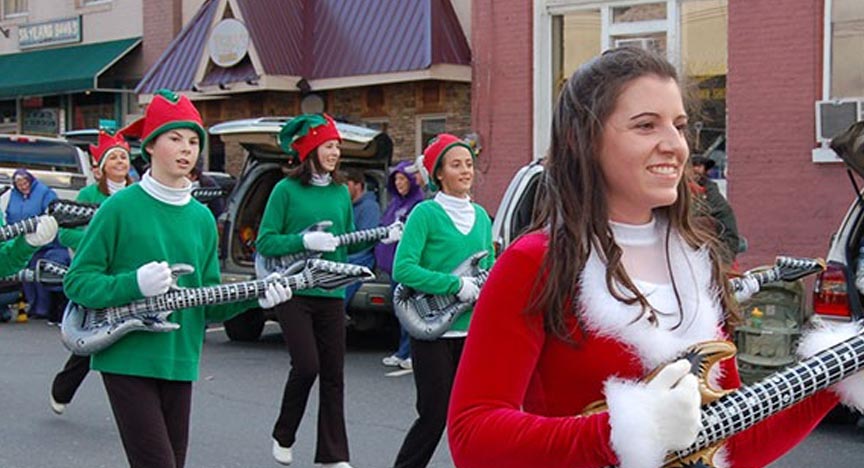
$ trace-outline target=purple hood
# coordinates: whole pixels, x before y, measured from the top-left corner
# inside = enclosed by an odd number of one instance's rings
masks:
[[[398,219],[404,222],[412,208],[418,203],[424,200],[425,196],[423,191],[416,181],[414,175],[406,172],[406,169],[414,164],[410,161],[402,161],[393,168],[388,178],[387,187],[390,197],[390,201],[381,219],[381,225],[389,225]],[[397,243],[389,244],[378,243],[375,248],[375,257],[377,266],[388,274],[392,274],[392,267]],[[395,177],[397,173],[401,173],[408,178],[410,186],[409,192],[404,197],[399,194],[395,186]]]

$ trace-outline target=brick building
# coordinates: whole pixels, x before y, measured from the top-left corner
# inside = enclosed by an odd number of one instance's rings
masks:
[[[718,176],[738,217],[739,229],[749,242],[749,250],[739,258],[746,268],[771,261],[778,253],[825,256],[830,236],[854,196],[842,164],[822,148],[816,131],[818,101],[850,98],[854,103],[836,111],[831,105],[822,106],[824,121],[834,125],[818,133],[832,132],[849,120],[848,113],[864,95],[864,2],[857,0],[646,0],[622,1],[572,0],[473,0],[472,50],[474,55],[472,125],[484,143],[484,182],[478,189],[478,199],[493,210],[511,176],[519,166],[542,154],[547,147],[552,105],[560,83],[585,60],[607,48],[623,44],[638,45],[664,52],[694,87],[704,112],[692,120],[695,135],[693,153],[707,154],[718,162]]]
[[[324,110],[340,120],[385,129],[394,141],[394,159],[414,159],[430,136],[443,131],[464,135],[470,131],[471,57],[467,36],[470,32],[470,1],[424,0],[406,2],[395,0],[291,0],[206,0],[197,2],[194,15],[184,19],[191,1],[160,0],[147,8],[170,12],[166,16],[146,15],[144,32],[145,54],[160,47],[164,50],[136,88],[145,104],[158,88],[169,88],[187,95],[196,102],[207,125],[240,118],[294,115],[303,112]],[[242,148],[212,140],[210,168],[236,174],[244,162]],[[168,35],[179,17],[186,22],[181,31]],[[167,37],[175,37],[169,44],[159,45]]]

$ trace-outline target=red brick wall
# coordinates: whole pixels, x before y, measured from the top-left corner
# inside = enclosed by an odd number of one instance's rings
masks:
[[[533,13],[533,2],[521,0],[472,0],[472,26],[471,43],[473,63],[472,90],[472,127],[479,135],[483,150],[478,163],[479,172],[474,197],[493,216],[502,195],[510,179],[517,169],[532,159],[532,127]]]
[[[182,27],[182,0],[144,0],[143,5],[143,31],[142,50],[144,69],[149,69],[166,49],[170,43],[180,31]]]
[[[836,229],[851,201],[854,193],[840,164],[816,164],[811,161],[811,149],[815,147],[814,101],[821,97],[823,1],[801,0],[750,0],[729,2],[729,70],[727,100],[728,112],[729,196],[738,219],[740,232],[749,240],[749,251],[739,258],[745,268],[771,262],[776,254],[826,256],[831,233]]]

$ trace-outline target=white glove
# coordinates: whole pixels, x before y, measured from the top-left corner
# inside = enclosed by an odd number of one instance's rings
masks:
[[[171,270],[166,262],[157,262],[153,261],[138,268],[136,275],[139,289],[145,297],[160,295],[168,291],[173,282]]]
[[[58,229],[57,221],[52,216],[46,215],[38,216],[38,222],[36,231],[25,235],[25,241],[30,245],[34,247],[41,247],[53,241],[56,236]]]
[[[259,298],[259,304],[262,309],[268,309],[285,302],[289,300],[293,297],[293,290],[288,286],[282,284],[274,279],[282,276],[278,273],[273,273],[264,280],[270,282],[264,298]]]
[[[739,278],[742,289],[735,292],[735,297],[738,302],[742,302],[750,298],[750,297],[761,290],[760,286],[757,280],[752,277],[745,276],[740,278]]]
[[[401,222],[396,222],[389,227],[387,237],[380,242],[383,244],[391,244],[400,241],[403,234],[404,226]]]
[[[614,379],[606,384],[605,392],[609,409],[609,418],[612,431],[611,439],[613,448],[618,456],[620,467],[662,466],[664,458],[669,451],[685,449],[694,443],[701,427],[700,396],[697,377],[690,374],[691,364],[685,360],[680,360],[665,367],[649,383],[636,383]]]
[[[326,232],[314,231],[316,232],[310,232],[303,235],[303,245],[306,250],[328,252],[335,251],[339,244],[339,242],[333,234]]]
[[[457,294],[457,298],[462,302],[467,303],[472,303],[476,301],[479,296],[480,288],[478,287],[474,278],[470,276],[465,276],[460,278],[461,284],[460,289]]]
[[[690,373],[691,363],[682,359],[662,369],[654,379],[646,385],[646,389],[654,394],[653,402],[657,435],[660,439],[662,446],[667,447],[671,450],[679,450],[689,447],[695,440],[701,427],[700,415],[701,398],[698,388],[698,380],[695,375]]]

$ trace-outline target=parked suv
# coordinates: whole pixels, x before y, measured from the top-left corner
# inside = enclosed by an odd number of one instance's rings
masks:
[[[851,204],[838,229],[832,236],[826,261],[828,267],[817,277],[813,297],[813,313],[821,317],[839,320],[859,320],[864,318],[864,309],[862,309],[862,296],[855,285],[857,264],[864,259],[859,258],[859,247],[864,239],[864,194],[860,194],[857,185],[853,185]],[[864,177],[864,121],[861,121],[832,141],[832,147],[844,161],[849,169]]]
[[[291,117],[267,117],[226,122],[209,128],[211,136],[221,138],[224,143],[239,143],[247,153],[245,163],[234,189],[229,197],[226,212],[219,218],[220,242],[220,254],[223,282],[247,281],[254,277],[255,240],[262,215],[273,187],[284,177],[287,170],[293,166],[294,160],[283,152],[278,145],[277,136],[281,127]],[[386,181],[392,154],[392,140],[383,132],[337,122],[337,127],[343,139],[340,169],[361,169],[365,175],[367,191],[375,193],[383,210],[387,203]],[[349,305],[350,326],[360,331],[387,327],[395,324],[392,309],[389,276],[376,270],[376,279],[363,284]],[[259,338],[266,320],[275,320],[271,310],[253,309],[226,322],[225,329],[230,340],[251,341]]]
[[[12,175],[17,168],[25,168],[35,176],[38,180],[54,189],[59,197],[65,199],[75,199],[79,190],[94,181],[87,154],[62,139],[45,137],[22,135],[0,135],[0,185],[13,185]],[[6,193],[0,199],[0,210],[5,210],[10,195]]]

